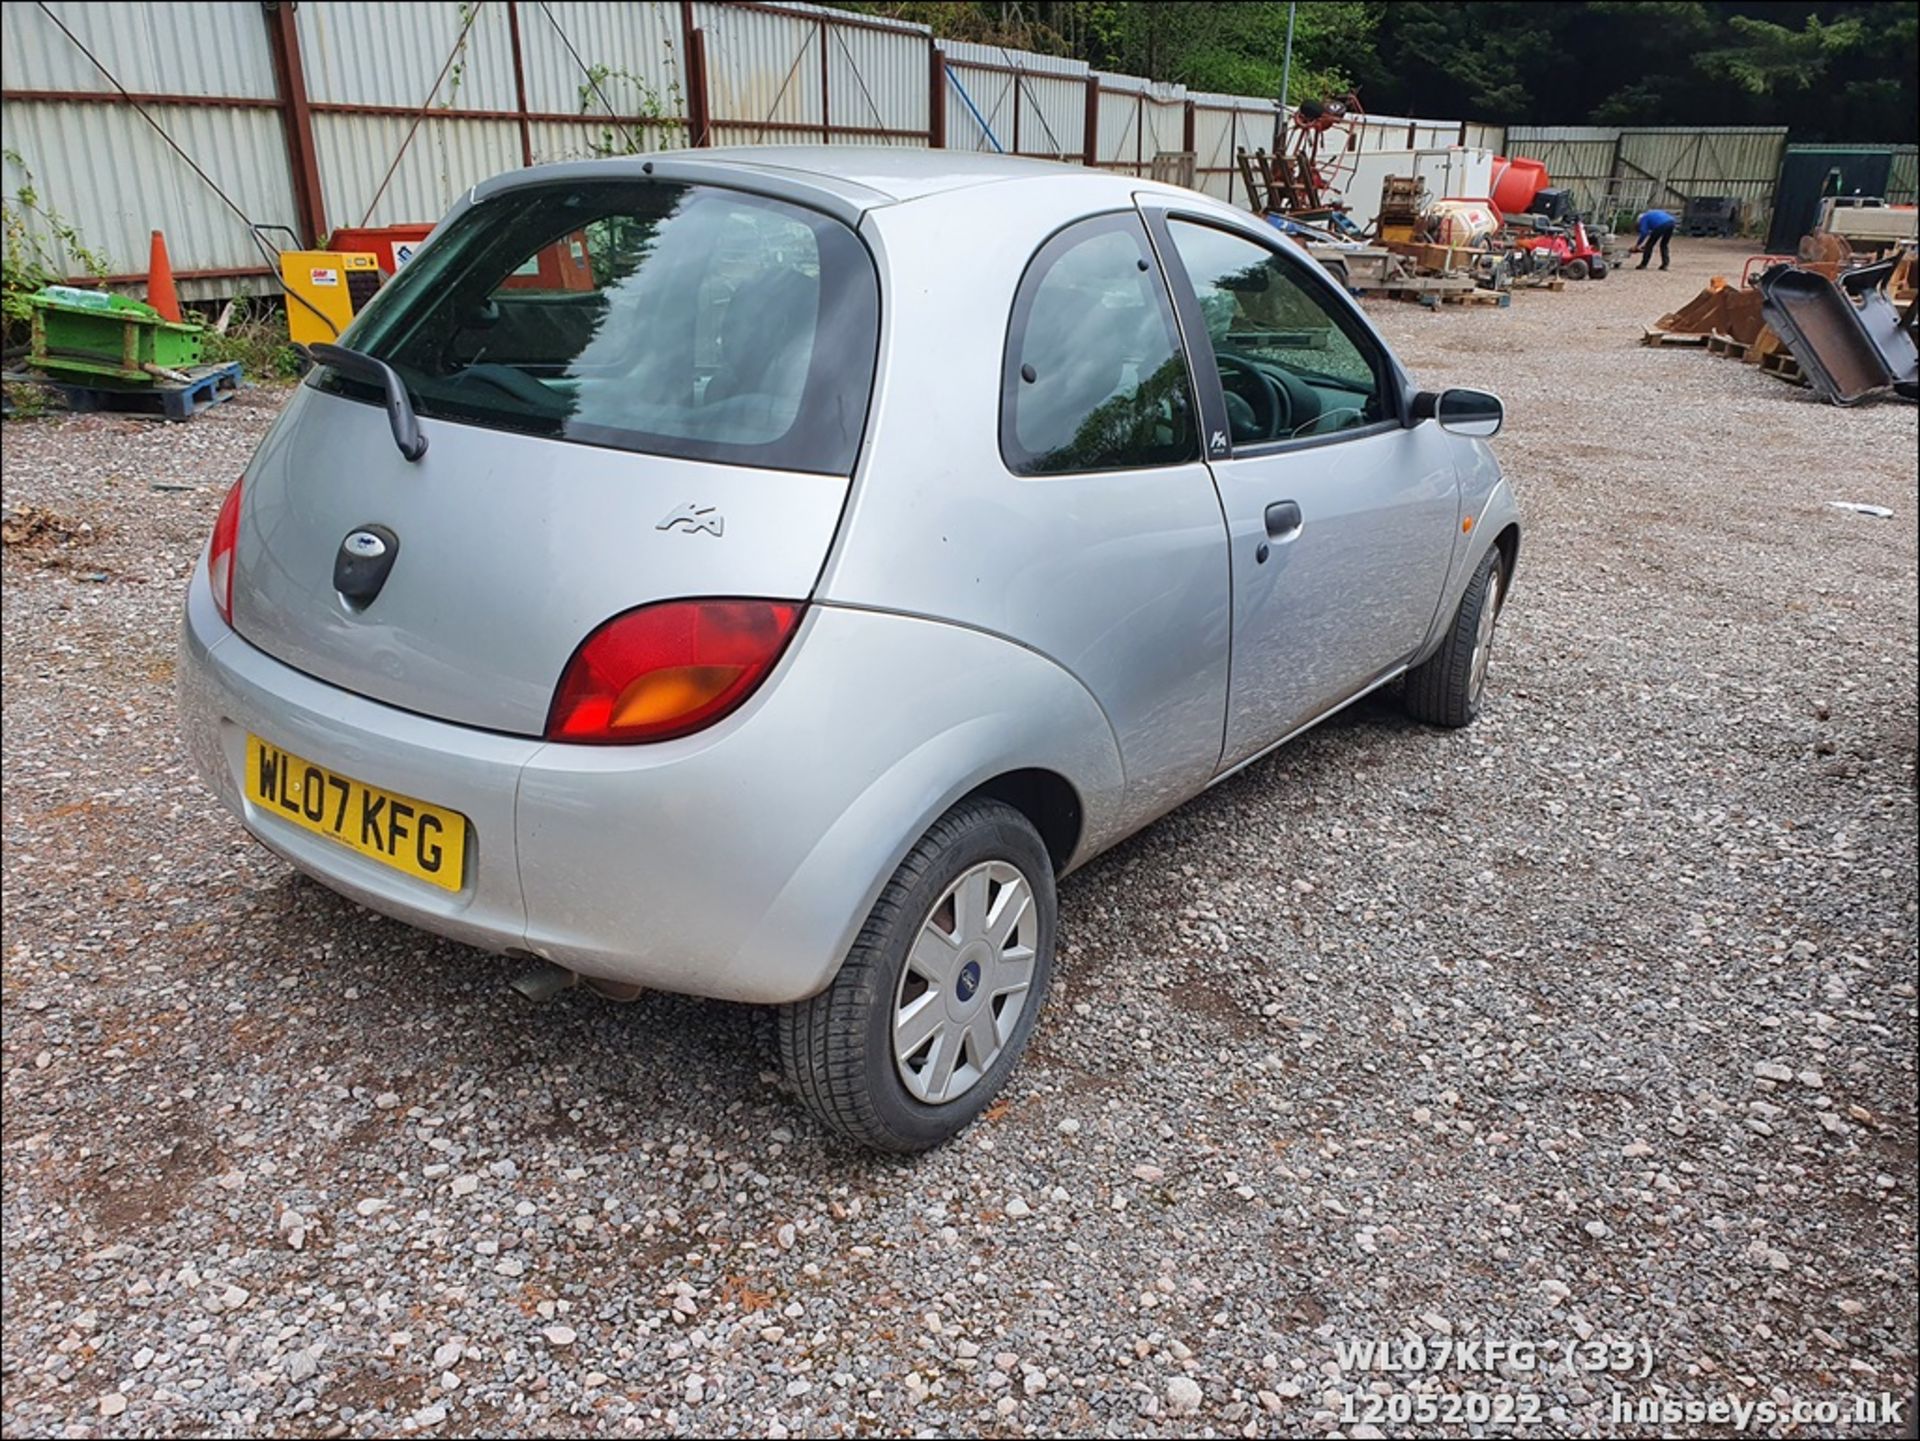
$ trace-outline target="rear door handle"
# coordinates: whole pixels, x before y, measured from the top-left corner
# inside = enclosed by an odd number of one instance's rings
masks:
[[[1303,523],[1302,512],[1297,502],[1289,500],[1270,504],[1265,511],[1265,527],[1267,536],[1274,540],[1286,539],[1301,529]]]

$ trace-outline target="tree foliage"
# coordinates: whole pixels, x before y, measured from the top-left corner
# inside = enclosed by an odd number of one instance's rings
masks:
[[[1912,144],[1920,127],[1920,4],[1915,0],[1586,0],[1308,0],[1293,7],[1281,0],[986,0],[870,0],[847,7],[928,23],[939,35],[1079,57],[1100,70],[1181,82],[1193,89],[1271,96],[1280,94],[1290,10],[1295,24],[1290,101],[1337,94],[1355,85],[1368,109],[1513,124],[1790,125],[1796,138]]]
[[[1841,56],[1861,45],[1865,37],[1865,22],[1851,16],[1823,25],[1818,16],[1808,16],[1799,31],[1747,15],[1734,15],[1728,21],[1735,37],[1733,42],[1699,55],[1699,64],[1710,73],[1729,78],[1753,95],[1769,95],[1786,88],[1807,90],[1823,80],[1831,58]]]

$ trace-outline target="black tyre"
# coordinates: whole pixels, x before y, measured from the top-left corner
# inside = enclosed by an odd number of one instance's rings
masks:
[[[823,992],[780,1011],[779,1046],[784,1074],[808,1107],[836,1131],[873,1148],[907,1153],[939,1145],[967,1126],[1001,1089],[1026,1046],[1049,986],[1055,941],[1056,903],[1051,858],[1026,817],[1002,802],[981,799],[959,803],[928,830],[891,877],[834,980]]]
[[[1589,275],[1589,266],[1587,260],[1580,258],[1575,258],[1568,261],[1563,267],[1561,273],[1567,280],[1580,281],[1587,279]]]
[[[1347,267],[1342,260],[1321,261],[1323,267],[1342,289],[1351,290],[1349,271]]]
[[[1424,723],[1455,728],[1471,723],[1479,712],[1484,694],[1496,619],[1504,584],[1502,561],[1498,548],[1489,549],[1468,585],[1442,644],[1432,656],[1408,673],[1403,701],[1411,717]]]

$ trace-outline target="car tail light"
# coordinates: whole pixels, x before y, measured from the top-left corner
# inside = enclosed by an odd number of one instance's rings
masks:
[[[222,503],[213,532],[209,553],[208,572],[213,598],[222,617],[230,627],[233,622],[233,603],[234,555],[241,508],[243,480],[236,480]]]
[[[648,742],[685,735],[715,722],[746,700],[776,663],[798,623],[803,607],[794,602],[738,599],[707,599],[658,603],[618,615],[592,632],[576,651],[557,688],[545,734],[550,740],[595,743]]]

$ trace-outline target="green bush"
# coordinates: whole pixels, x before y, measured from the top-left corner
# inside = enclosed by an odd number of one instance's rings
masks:
[[[6,150],[4,159],[20,169],[23,181],[12,195],[0,196],[0,226],[5,231],[0,249],[0,309],[8,336],[31,323],[30,296],[49,285],[62,283],[69,277],[60,262],[61,250],[89,274],[103,277],[111,272],[107,259],[87,246],[71,222],[44,204],[30,171],[18,151]],[[28,216],[38,216],[44,235],[29,227]]]
[[[269,302],[256,297],[242,296],[235,298],[225,334],[209,330],[202,345],[202,363],[215,364],[239,361],[248,379],[261,382],[297,380],[303,361],[289,340],[284,312]]]

